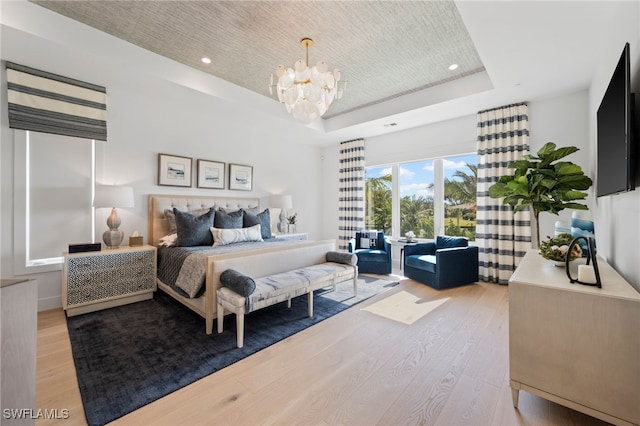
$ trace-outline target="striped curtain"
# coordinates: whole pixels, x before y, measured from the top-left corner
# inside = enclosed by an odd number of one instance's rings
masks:
[[[529,152],[528,108],[525,102],[490,110],[482,111],[477,114],[478,124],[477,130],[478,146],[477,220],[476,243],[479,248],[479,274],[482,281],[506,284],[522,258],[531,247],[531,222],[529,209],[514,214],[511,206],[503,204],[503,199],[494,199],[489,197],[488,190],[491,185],[498,181],[502,175],[513,175],[513,169],[507,168],[510,162],[521,159]]]
[[[355,236],[355,232],[364,228],[365,194],[365,172],[364,139],[358,139],[340,143],[339,193],[339,227],[338,248],[341,250],[347,250],[349,240]]]
[[[7,62],[8,101],[9,123],[10,128],[26,130],[107,141],[106,117],[106,88],[13,63]]]

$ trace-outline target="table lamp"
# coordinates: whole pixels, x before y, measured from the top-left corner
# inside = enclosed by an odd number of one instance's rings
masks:
[[[283,233],[287,233],[286,213],[286,209],[292,209],[292,195],[275,194],[270,196],[269,201],[270,207],[277,208],[281,209],[279,216],[279,222],[277,226],[278,231]]]
[[[118,229],[121,223],[121,220],[117,212],[116,207],[126,208],[130,208],[134,207],[133,187],[123,186],[114,186],[100,185],[95,187],[94,207],[99,208],[111,207],[112,209],[107,221],[108,230],[103,233],[103,241],[108,248],[118,248],[122,242],[124,237],[124,233]]]

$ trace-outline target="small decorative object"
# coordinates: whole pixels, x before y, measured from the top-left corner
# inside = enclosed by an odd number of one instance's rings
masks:
[[[192,159],[187,157],[163,154],[158,154],[158,185],[169,186],[191,187],[192,185],[191,181]]]
[[[554,231],[554,235],[557,236],[563,233],[571,233],[571,227],[569,222],[563,221],[557,221],[555,222]]]
[[[95,187],[95,196],[93,205],[97,208],[109,207],[112,209],[107,221],[109,229],[103,233],[103,240],[106,246],[110,248],[116,248],[120,246],[124,237],[124,232],[118,229],[121,223],[121,219],[117,213],[116,207],[129,208],[134,207],[133,187],[123,186],[111,186],[101,185]]]
[[[585,237],[583,245],[582,243],[583,256],[588,256],[588,243],[587,245],[588,238],[592,238],[594,247],[595,247],[595,240],[594,223],[589,212],[577,211],[572,213],[570,232],[574,238],[580,236]]]
[[[143,237],[138,234],[138,231],[135,231],[129,238],[129,246],[134,247],[138,247],[143,245]]]
[[[200,188],[221,189],[225,189],[225,163],[198,159],[197,162],[197,171],[198,175],[197,182],[197,187]]]
[[[574,279],[571,275],[569,265],[569,258],[565,262],[565,266],[567,275],[571,283],[577,283],[592,286],[602,287],[599,271],[596,258],[595,240],[590,237],[579,236],[572,240],[569,246],[569,250],[571,250],[575,247],[580,247],[580,241],[584,240],[588,248],[588,253],[586,265],[578,265],[578,278]]]
[[[292,195],[274,194],[269,197],[269,203],[270,207],[276,208],[280,209],[279,219],[279,223],[277,225],[277,230],[282,233],[287,232],[286,214],[286,210],[292,208]]]
[[[582,257],[582,251],[580,245],[574,245],[570,251],[570,246],[573,239],[572,235],[567,233],[563,233],[554,237],[547,237],[548,239],[540,243],[539,251],[540,255],[546,259],[553,261],[556,266],[564,266],[567,256],[570,262],[571,261],[576,259]]]
[[[524,159],[511,162],[508,167],[515,170],[513,175],[502,176],[499,181],[489,188],[489,197],[494,198],[504,198],[503,203],[512,206],[515,213],[530,207],[532,211],[536,226],[536,243],[540,248],[540,231],[539,214],[546,211],[556,215],[563,209],[589,210],[587,206],[578,202],[585,199],[588,195],[585,191],[590,188],[593,182],[589,177],[585,175],[581,167],[571,162],[559,160],[579,150],[573,146],[556,148],[556,144],[548,141],[537,153],[537,157],[532,155],[525,155]]]
[[[413,240],[416,236],[414,232],[412,231],[408,231],[405,235],[407,242],[412,242]]]
[[[287,229],[288,233],[293,233],[296,231],[297,213],[287,217]]]
[[[244,190],[248,191],[252,190],[253,178],[253,169],[251,166],[232,164],[230,164],[229,171],[230,169],[229,180],[229,190]]]

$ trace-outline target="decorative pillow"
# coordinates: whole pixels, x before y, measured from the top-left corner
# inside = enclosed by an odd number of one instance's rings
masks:
[[[243,216],[244,212],[242,210],[238,210],[234,212],[226,213],[221,209],[216,211],[215,216],[214,223],[213,227],[221,229],[243,228]]]
[[[177,235],[176,233],[172,233],[161,238],[159,244],[157,245],[162,246],[164,246],[169,247],[175,245],[175,243],[177,239]]]
[[[257,214],[249,211],[250,210],[244,210],[243,221],[243,227],[248,228],[246,227],[254,226],[258,224],[261,225],[261,234],[263,239],[268,239],[272,238],[271,229],[271,224],[270,213],[269,209],[266,209],[262,212]]]
[[[251,213],[255,215],[259,213],[259,211],[258,207],[251,207],[249,208],[243,208],[242,211],[243,209],[245,213],[247,212]]]
[[[255,290],[256,286],[255,282],[252,278],[241,273],[233,269],[226,269],[220,276],[220,280],[223,285],[229,288],[238,294],[242,296],[246,297],[252,294]]]
[[[176,222],[175,215],[172,209],[164,209],[164,215],[168,222],[169,228],[169,235],[177,232]],[[193,210],[189,210],[188,212],[195,216],[200,216],[209,212],[213,207],[208,208],[204,208]]]
[[[468,240],[464,237],[437,236],[436,243],[436,248],[439,249],[445,248],[464,247],[468,247]]]
[[[167,219],[169,227],[169,234],[173,234],[177,232],[176,222],[175,215],[172,210],[168,209],[165,209],[164,212],[165,218]]]
[[[224,229],[212,227],[210,229],[211,235],[213,236],[214,246],[226,245],[234,243],[252,241],[263,241],[261,235],[260,224],[246,228]]]
[[[183,212],[174,207],[174,211],[176,221],[177,235],[176,246],[202,246],[207,245],[211,246],[213,243],[213,239],[209,230],[213,224],[215,212],[210,209],[208,213],[200,216],[196,216],[188,212]]]
[[[345,252],[329,251],[326,255],[326,261],[329,262],[340,263],[345,264],[356,265],[358,260],[358,256],[354,253]]]

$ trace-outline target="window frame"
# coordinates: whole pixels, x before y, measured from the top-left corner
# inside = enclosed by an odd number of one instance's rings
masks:
[[[30,131],[14,129],[14,201],[13,205],[14,227],[13,249],[14,267],[14,275],[24,275],[62,270],[63,255],[47,258],[30,258],[30,246],[31,242],[30,235],[30,200],[31,196],[30,177],[30,146]],[[95,140],[91,138],[90,159],[90,182],[92,199],[95,188],[96,168],[96,145]],[[94,241],[95,229],[95,210],[92,206],[87,213],[91,215],[90,241]]]
[[[477,152],[466,152],[416,160],[399,161],[392,163],[366,164],[366,168],[382,167],[386,166],[391,168],[392,172],[391,199],[392,208],[391,227],[391,234],[389,237],[395,239],[403,238],[405,236],[400,235],[400,175],[400,167],[404,164],[432,161],[434,169],[434,235],[443,235],[446,227],[445,212],[444,185],[445,176],[444,167],[444,160],[456,157],[471,155],[477,155]],[[426,239],[419,239],[425,241],[433,241],[428,238]]]

